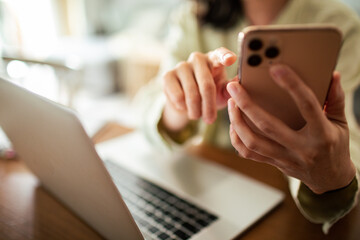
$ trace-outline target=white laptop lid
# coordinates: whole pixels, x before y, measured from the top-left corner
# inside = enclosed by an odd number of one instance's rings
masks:
[[[101,160],[98,156],[91,141],[86,134],[73,112],[16,86],[0,78],[0,124],[14,145],[16,150],[29,167],[39,178],[45,187],[86,222],[108,239],[143,239],[141,234],[119,194]],[[212,163],[183,154],[172,156],[161,156],[147,145],[142,135],[136,132],[134,133],[102,144],[97,147],[98,152],[103,156],[172,191],[179,196],[215,213],[219,216],[219,220],[194,236],[190,239],[231,239],[243,231],[277,205],[284,198],[282,193],[261,183]]]
[[[43,186],[92,227],[108,239],[130,239],[144,239],[121,198],[119,193],[98,156],[90,140],[73,112],[16,86],[5,80],[0,79],[0,125],[14,146],[21,158],[40,180]]]

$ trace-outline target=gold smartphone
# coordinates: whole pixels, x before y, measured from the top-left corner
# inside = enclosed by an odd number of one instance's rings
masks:
[[[276,25],[272,26],[251,26],[246,28],[240,33],[238,38],[239,44],[239,63],[238,74],[240,82],[250,95],[253,101],[259,105],[269,113],[279,118],[291,128],[296,130],[300,129],[305,125],[305,121],[301,115],[294,101],[289,94],[278,86],[271,78],[269,72],[269,68],[272,64],[281,63],[285,64],[291,67],[312,90],[316,95],[320,105],[324,106],[334,70],[336,65],[342,39],[342,34],[336,27],[328,25]]]

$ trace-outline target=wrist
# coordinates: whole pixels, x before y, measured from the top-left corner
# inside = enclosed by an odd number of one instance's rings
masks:
[[[168,102],[165,105],[160,121],[160,123],[164,130],[171,132],[178,132],[180,131],[187,126],[190,120],[189,119],[186,111],[180,111],[176,109]]]
[[[349,186],[354,179],[356,179],[356,168],[352,161],[350,160],[349,159],[350,163],[346,169],[343,169],[343,171],[339,171],[339,169],[335,169],[338,170],[334,174],[327,178],[326,183],[321,186],[317,185],[313,186],[309,184],[303,183],[315,194],[316,194],[320,195],[329,192],[340,190]]]
[[[158,125],[158,130],[162,136],[163,135],[165,138],[169,138],[174,142],[178,144],[182,144],[185,142],[197,133],[198,129],[198,126],[197,121],[189,121],[188,124],[181,129],[176,131],[172,131],[168,129],[167,129],[163,126],[161,120]]]
[[[354,185],[354,181],[355,182],[357,182],[356,174],[351,180],[351,181],[344,186],[334,189],[327,190],[320,193],[317,193],[312,190],[304,184],[304,186],[306,186],[309,190],[310,191],[314,194],[319,196],[328,194],[338,192],[340,192],[348,188],[352,185]],[[356,186],[357,184],[357,183],[355,184]]]

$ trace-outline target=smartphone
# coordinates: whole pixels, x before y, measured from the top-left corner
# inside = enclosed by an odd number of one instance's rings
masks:
[[[254,26],[246,27],[243,31],[239,33],[238,40],[239,48],[238,75],[240,83],[246,89],[252,100],[272,115],[277,117],[294,130],[300,130],[306,123],[299,111],[294,101],[289,94],[275,83],[270,76],[269,71],[269,67],[274,64],[280,63],[285,64],[292,68],[311,89],[315,94],[318,100],[319,104],[323,107],[325,103],[333,72],[335,68],[342,41],[342,35],[339,29],[333,26],[327,25],[276,25],[272,26]]]

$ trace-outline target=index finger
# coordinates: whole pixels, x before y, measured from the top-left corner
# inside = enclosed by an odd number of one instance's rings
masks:
[[[213,67],[224,66],[229,66],[235,63],[237,59],[237,58],[236,54],[226,48],[222,47],[216,49],[215,50],[208,53],[208,57],[210,62],[212,63]]]
[[[325,118],[322,109],[321,105],[313,92],[302,80],[295,72],[285,65],[278,64],[270,67],[270,73],[273,79],[280,87],[284,89],[290,94],[297,106],[301,114],[304,118],[306,122],[319,125],[323,125],[318,120]]]

